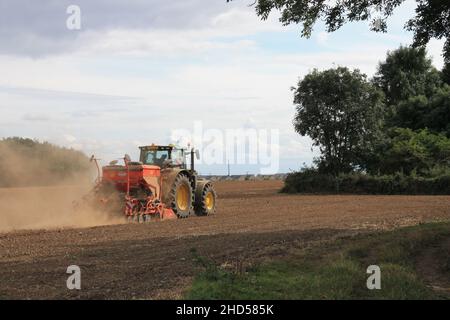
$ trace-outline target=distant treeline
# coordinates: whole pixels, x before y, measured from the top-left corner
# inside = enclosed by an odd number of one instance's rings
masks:
[[[0,140],[0,187],[49,186],[47,185],[72,184],[88,179],[91,175],[92,167],[87,156],[82,152],[57,146],[46,142],[41,142],[30,139],[15,137]]]

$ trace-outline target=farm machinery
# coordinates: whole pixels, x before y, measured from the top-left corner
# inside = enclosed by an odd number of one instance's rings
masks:
[[[217,196],[213,185],[210,181],[200,178],[195,170],[195,158],[199,158],[198,151],[177,148],[173,145],[163,146],[152,145],[140,147],[140,158],[138,162],[133,162],[128,155],[124,155],[124,165],[119,165],[117,160],[113,161],[108,165],[100,168],[98,161],[93,155],[91,159],[97,167],[98,177],[93,191],[90,195],[90,201],[108,211],[121,211],[129,221],[144,222],[154,219],[167,219],[186,218],[193,214],[202,216],[211,215],[216,212],[216,202]],[[187,164],[186,158],[190,158],[190,165]]]

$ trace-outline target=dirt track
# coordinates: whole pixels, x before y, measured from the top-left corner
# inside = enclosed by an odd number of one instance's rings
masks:
[[[328,241],[338,237],[371,230],[388,229],[431,220],[450,220],[450,196],[317,196],[283,195],[276,192],[282,186],[280,181],[262,181],[258,182],[222,182],[216,184],[220,198],[218,214],[212,217],[200,217],[140,225],[115,225],[80,229],[21,231],[0,234],[0,299],[11,298],[93,298],[108,299],[112,298],[129,299],[175,298],[180,296],[197,270],[192,260],[191,248],[196,248],[200,255],[207,256],[219,263],[233,263],[238,260],[247,263],[268,257],[281,256],[293,248],[303,248],[315,242]],[[66,268],[70,265],[79,265],[82,271],[82,290],[74,292],[66,289]]]

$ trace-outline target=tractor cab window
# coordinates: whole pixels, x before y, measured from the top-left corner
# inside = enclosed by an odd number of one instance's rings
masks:
[[[169,151],[167,150],[158,150],[154,151],[147,151],[145,156],[144,159],[144,164],[149,165],[151,165],[162,166],[165,160],[169,159]]]
[[[184,157],[183,150],[179,149],[173,149],[172,152],[171,156],[172,160],[172,163],[177,166],[180,166],[184,164]]]

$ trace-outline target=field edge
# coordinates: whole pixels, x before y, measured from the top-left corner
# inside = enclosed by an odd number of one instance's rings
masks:
[[[401,228],[393,231],[372,233],[339,240],[333,244],[319,245],[304,252],[291,252],[283,258],[268,261],[255,266],[235,265],[217,265],[193,252],[195,258],[202,269],[194,278],[191,287],[185,292],[184,299],[249,299],[253,300],[270,299],[405,299],[409,300],[424,299],[450,299],[450,259],[445,253],[450,242],[450,221],[446,221]],[[381,290],[367,290],[367,266],[378,265],[381,271]]]

